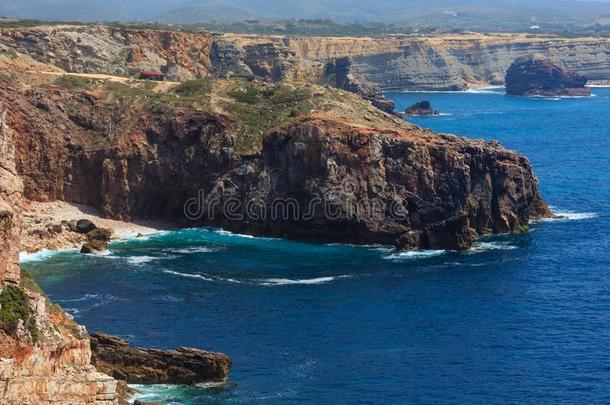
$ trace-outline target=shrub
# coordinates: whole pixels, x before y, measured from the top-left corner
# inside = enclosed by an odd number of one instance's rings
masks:
[[[202,78],[204,79],[200,79],[183,82],[177,86],[174,90],[175,93],[186,97],[192,97],[200,95],[209,94],[212,89],[212,84],[211,80],[207,78]]]

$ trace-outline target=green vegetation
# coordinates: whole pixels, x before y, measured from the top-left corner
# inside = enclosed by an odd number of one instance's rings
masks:
[[[3,321],[17,321],[21,319],[25,319],[29,312],[27,305],[27,297],[24,292],[20,287],[8,284],[10,285],[5,285],[0,294],[0,319]]]
[[[525,225],[520,225],[515,228],[513,232],[513,233],[518,234],[524,234],[529,232],[530,228],[528,224],[523,224]]]
[[[21,271],[21,287],[28,290],[33,291],[42,295],[45,295],[41,288],[38,285],[33,278],[31,274],[26,270],[22,268]]]
[[[234,101],[228,104],[227,109],[237,117],[240,124],[236,139],[235,149],[237,153],[252,153],[258,151],[261,146],[263,135],[265,131],[284,122],[307,112],[314,108],[311,92],[306,88],[295,88],[285,85],[270,85],[250,84],[243,88],[236,88],[227,93]]]
[[[92,79],[78,76],[68,75],[62,75],[53,82],[58,86],[73,90],[77,89],[82,90],[89,90],[96,86],[96,81]]]
[[[207,95],[211,92],[212,88],[212,80],[209,78],[203,78],[194,80],[182,82],[173,90],[174,93],[184,97],[195,97],[200,96]]]

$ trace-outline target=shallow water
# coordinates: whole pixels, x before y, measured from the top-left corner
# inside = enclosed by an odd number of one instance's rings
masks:
[[[100,330],[130,338],[135,345],[160,347],[193,346],[225,352],[234,358],[230,386],[222,388],[145,387],[146,398],[184,404],[237,402],[396,403],[405,401],[498,403],[603,402],[610,401],[610,271],[610,182],[606,174],[610,165],[610,89],[596,88],[591,99],[530,99],[507,97],[497,90],[480,93],[389,93],[401,109],[427,98],[444,116],[411,119],[420,126],[477,138],[494,139],[529,156],[540,179],[542,194],[557,212],[565,212],[567,219],[538,222],[527,235],[485,238],[469,253],[435,251],[400,253],[383,246],[316,245],[276,239],[247,237],[209,229],[191,229],[111,244],[109,255],[85,258],[74,252],[23,257],[23,262],[51,297],[92,331]]]

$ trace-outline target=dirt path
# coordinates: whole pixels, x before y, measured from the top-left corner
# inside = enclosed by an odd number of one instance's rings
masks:
[[[98,80],[106,80],[112,82],[124,83],[135,82],[146,82],[159,83],[152,91],[164,91],[169,89],[174,86],[178,85],[180,82],[169,81],[157,82],[146,80],[136,79],[119,76],[107,75],[108,74],[85,73],[73,73],[61,71],[47,71],[29,70],[26,72],[36,74],[58,76],[71,76],[87,78]]]

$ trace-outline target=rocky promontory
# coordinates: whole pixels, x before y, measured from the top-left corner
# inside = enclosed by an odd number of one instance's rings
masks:
[[[167,384],[192,385],[206,383],[221,383],[227,380],[231,364],[231,358],[221,353],[209,352],[192,348],[181,348],[174,350],[163,350],[136,348],[131,348],[125,339],[100,333],[92,333],[91,338],[92,363],[99,370],[129,384]]]
[[[543,96],[547,97],[566,96],[588,96],[591,94],[589,89],[585,86],[587,82],[587,78],[568,68],[555,63],[545,57],[537,55],[517,59],[509,68],[506,75],[506,91],[508,95],[527,96]]]
[[[36,200],[64,200],[97,207],[104,216],[122,220],[163,219],[184,226],[211,225],[238,232],[318,241],[368,243],[398,243],[404,249],[433,248],[462,250],[469,248],[478,235],[512,232],[533,220],[550,214],[538,191],[537,180],[527,159],[492,142],[480,142],[431,132],[404,122],[377,109],[357,95],[332,88],[307,84],[244,83],[235,79],[186,82],[163,93],[155,93],[136,83],[129,85],[84,82],[75,87],[49,78],[38,84],[27,75],[20,79],[0,82],[0,95],[11,102],[12,108],[7,118],[18,134],[17,168],[24,176],[26,197]]]

